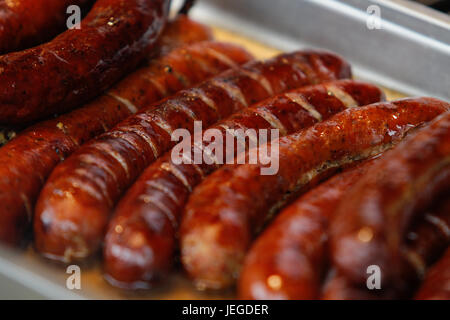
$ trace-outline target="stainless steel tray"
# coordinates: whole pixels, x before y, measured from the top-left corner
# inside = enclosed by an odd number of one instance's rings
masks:
[[[430,95],[450,100],[450,18],[446,15],[417,4],[404,1],[368,0],[276,0],[201,0],[192,11],[192,17],[200,21],[217,27],[219,38],[243,43],[259,57],[265,57],[280,50],[288,51],[303,47],[320,47],[335,51],[346,57],[354,65],[355,75],[407,95]],[[29,248],[26,252],[0,247],[0,299],[126,299],[130,298],[145,299],[224,299],[233,298],[233,292],[224,292],[213,295],[196,291],[190,283],[180,272],[176,272],[165,285],[147,292],[129,293],[110,287],[102,278],[99,264],[81,266],[81,290],[70,290],[65,286],[69,275],[65,269],[41,259]],[[367,29],[367,8],[372,5],[379,6],[381,15],[381,29]],[[388,90],[388,97],[393,98],[401,95]],[[235,34],[222,31],[229,30]]]
[[[411,95],[428,95],[450,100],[450,16],[416,3],[402,0],[287,0],[202,0],[191,14],[200,21],[226,28],[285,51],[293,50],[302,47],[316,47],[325,48],[341,54],[351,61],[357,76]],[[379,8],[381,29],[368,29],[367,24],[369,18],[368,9]]]

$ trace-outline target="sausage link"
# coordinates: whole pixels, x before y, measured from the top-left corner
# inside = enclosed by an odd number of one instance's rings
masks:
[[[83,107],[57,118],[36,124],[20,134],[13,140],[0,149],[0,162],[8,165],[0,166],[0,173],[0,241],[12,244],[19,244],[29,226],[37,197],[46,179],[57,164],[77,149],[86,141],[108,130],[146,103],[157,100],[163,95],[168,95],[184,88],[187,83],[192,83],[199,80],[199,74],[206,76],[212,76],[203,72],[191,61],[202,59],[197,53],[207,47],[211,47],[223,52],[233,54],[243,52],[237,47],[206,42],[176,49],[150,62],[148,66],[138,70],[119,83],[106,94]],[[211,60],[211,72],[217,73],[227,67],[221,64],[215,65]],[[175,46],[177,42],[164,40],[173,36],[164,34],[162,39],[169,43],[161,47]],[[203,32],[198,34],[198,40],[204,40],[207,33]],[[168,30],[179,24],[178,20],[168,26]],[[183,37],[179,37],[178,47],[185,43]],[[179,77],[183,77],[184,81],[178,81],[174,76],[175,72]],[[186,41],[193,41],[196,37],[190,36]],[[196,55],[195,59],[189,54],[191,50]],[[189,69],[184,68],[187,63],[193,66]],[[188,21],[183,20],[183,25],[189,26]],[[164,88],[164,92],[160,92],[159,87]],[[173,70],[168,74],[167,69]]]
[[[352,163],[357,160],[362,160],[380,153],[399,141],[409,129],[433,118],[448,109],[449,105],[442,101],[432,98],[403,99],[390,103],[381,103],[344,111],[323,122],[319,123],[308,129],[279,139],[279,156],[273,164],[278,163],[279,169],[277,175],[262,175],[262,170],[268,166],[260,164],[227,165],[214,173],[198,186],[191,196],[186,207],[181,227],[181,250],[184,267],[200,288],[222,288],[231,285],[239,273],[242,261],[253,236],[273,213],[294,196],[322,178],[330,175],[333,170]]]
[[[202,121],[206,127],[231,114],[252,104],[284,91],[314,82],[350,76],[350,68],[341,58],[329,53],[305,51],[281,55],[266,62],[251,62],[240,68],[230,70],[196,87],[181,92],[157,104],[148,106],[138,113],[122,122],[113,129],[88,143],[72,156],[56,168],[42,192],[37,206],[35,224],[35,243],[38,250],[47,257],[67,261],[85,258],[98,250],[102,241],[110,213],[124,191],[131,185],[141,172],[157,158],[174,145],[171,136],[174,129],[183,128],[193,132],[194,121]],[[96,161],[86,161],[87,157]]]
[[[304,195],[282,211],[255,242],[245,259],[239,282],[238,293],[240,299],[256,299],[260,300],[271,299],[293,300],[308,299],[317,299],[320,295],[321,282],[328,263],[327,244],[329,219],[333,215],[336,206],[342,197],[354,183],[370,170],[375,161],[372,159],[333,177]]]
[[[119,203],[109,227],[105,241],[104,258],[106,278],[113,284],[123,287],[131,288],[151,285],[152,280],[159,278],[170,270],[176,244],[175,240],[181,213],[192,190],[209,174],[226,161],[213,159],[209,164],[203,161],[201,165],[190,163],[173,163],[172,152],[168,152],[144,171],[138,180]],[[219,145],[216,137],[215,144],[216,149],[221,149],[224,156],[231,150],[233,159],[239,151],[234,145],[234,135],[232,145],[227,144],[227,137],[233,130],[262,129],[278,129],[281,135],[290,134],[325,119],[347,108],[369,104],[385,99],[382,91],[373,85],[349,80],[343,80],[297,89],[271,98],[239,112],[211,127],[219,132],[223,143]],[[194,151],[199,150],[206,150],[211,143],[205,142],[195,146],[193,138],[186,147],[191,150],[190,159],[194,159]],[[186,179],[179,179],[171,172],[180,172]],[[142,241],[136,244],[132,239],[141,234]],[[119,253],[123,251],[128,251],[127,256]],[[185,143],[180,143],[177,147],[182,147]]]
[[[445,255],[435,264],[427,274],[425,279],[415,298],[419,300],[450,300],[450,246],[446,251]]]
[[[0,2],[0,54],[16,51],[34,46],[49,40],[63,30],[66,26],[66,10],[71,5],[77,5],[83,7],[87,4],[94,1],[90,0],[17,0],[13,1],[4,1]]]
[[[403,287],[409,264],[405,256],[405,240],[407,229],[411,224],[442,192],[450,187],[450,112],[447,112],[427,126],[421,129],[384,157],[371,172],[363,177],[349,192],[340,204],[330,230],[331,238],[330,244],[333,261],[338,271],[351,282],[361,286],[366,280],[366,268],[371,265],[378,265],[382,272],[384,286]],[[442,103],[448,109],[450,104]]]
[[[450,201],[448,200],[448,194],[444,194],[434,207],[429,209],[412,227],[408,233],[406,255],[411,271],[406,274],[408,277],[404,280],[405,285],[401,288],[386,287],[381,280],[381,289],[373,290],[368,290],[367,286],[357,286],[349,281],[342,273],[337,273],[335,269],[330,272],[327,280],[324,286],[322,299],[331,300],[365,300],[410,298],[413,291],[420,280],[422,280],[428,269],[439,257],[443,253],[450,243]]]
[[[79,29],[69,29],[49,42],[33,48],[0,56],[0,124],[18,124],[31,122],[58,113],[66,112],[85,103],[100,94],[137,66],[155,45],[166,22],[170,4],[170,0],[97,0],[90,12],[82,21]]]

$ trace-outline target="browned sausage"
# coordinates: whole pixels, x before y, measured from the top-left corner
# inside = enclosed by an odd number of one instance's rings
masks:
[[[421,300],[450,300],[450,246],[446,251],[445,255],[435,264],[427,274],[425,279],[422,285],[415,298]]]
[[[15,0],[13,1],[0,1],[0,54],[23,49],[48,41],[66,28],[66,20],[68,16],[65,12],[70,5],[77,5],[83,8],[84,5],[94,1],[90,0]]]
[[[35,243],[38,250],[47,257],[66,261],[85,258],[99,249],[111,211],[122,194],[134,181],[142,171],[158,157],[174,145],[171,136],[174,129],[183,128],[193,132],[194,121],[202,121],[205,128],[219,120],[252,104],[284,91],[310,83],[350,76],[350,67],[342,59],[330,53],[307,51],[302,51],[281,55],[266,62],[251,62],[240,68],[230,70],[194,88],[183,91],[157,104],[148,106],[138,113],[122,122],[113,129],[88,143],[72,156],[56,168],[42,192],[37,205],[35,224]],[[235,58],[236,62],[248,59],[248,55],[242,55],[241,59]]]
[[[342,273],[336,273],[336,269],[331,271],[325,284],[323,291],[322,299],[333,300],[362,300],[410,298],[414,289],[420,280],[422,280],[430,265],[434,263],[450,244],[450,202],[448,199],[448,194],[444,194],[441,200],[424,214],[412,227],[408,233],[405,254],[411,270],[406,274],[405,285],[400,288],[385,287],[381,282],[381,289],[374,290],[370,290],[365,286],[357,286],[349,281]]]
[[[166,22],[170,4],[170,0],[98,0],[81,24],[80,29],[69,29],[49,42],[33,48],[0,56],[0,124],[18,124],[44,118],[53,114],[65,112],[84,103],[100,94],[137,66],[156,43]]]
[[[139,108],[164,96],[169,95],[216,73],[226,68],[225,64],[215,64],[210,55],[202,52],[206,49],[233,55],[235,51],[242,52],[238,47],[207,42],[176,49],[153,60],[149,64],[130,75],[114,87],[106,94],[83,107],[60,117],[34,125],[23,132],[5,146],[0,149],[0,162],[7,165],[0,166],[0,241],[16,244],[21,241],[30,221],[36,199],[46,179],[56,165],[80,146],[84,142],[109,129]],[[188,32],[190,26],[199,30],[197,40],[203,40],[209,37],[209,32],[193,22],[183,18],[169,25],[168,30],[183,24]],[[171,34],[164,34],[163,41],[170,44],[162,45],[163,51],[167,51],[170,46],[175,46],[177,41],[164,39],[175,37]],[[178,46],[196,39],[192,33],[186,40],[178,35]],[[204,70],[205,64],[210,66],[209,72]]]
[[[239,282],[238,293],[240,299],[256,299],[260,300],[271,299],[293,300],[308,299],[317,299],[320,295],[321,282],[328,263],[327,245],[329,220],[341,198],[355,182],[373,166],[373,160],[351,168],[332,178],[305,194],[281,212],[263,233],[257,239],[245,259]]]
[[[268,218],[290,198],[307,188],[309,184],[329,175],[332,170],[343,166],[378,154],[400,140],[409,129],[432,119],[449,108],[449,104],[433,98],[402,99],[391,103],[382,103],[344,111],[323,122],[303,131],[280,139],[278,156],[271,159],[278,160],[279,170],[277,175],[262,175],[262,170],[268,166],[261,164],[227,165],[212,174],[194,191],[188,203],[181,227],[181,242],[182,260],[186,270],[199,287],[222,288],[231,285],[239,273],[242,261],[254,235]],[[276,166],[276,161],[271,162]]]
[[[192,190],[209,174],[222,165],[217,160],[200,165],[184,163],[177,164],[172,161],[172,152],[168,152],[144,171],[138,180],[122,199],[117,208],[106,237],[104,252],[106,278],[113,284],[130,288],[138,286],[151,285],[151,281],[167,273],[170,269],[176,244],[175,238],[181,213]],[[321,121],[346,108],[364,105],[380,101],[384,98],[382,91],[373,85],[349,80],[341,80],[294,90],[263,101],[220,122],[209,129],[216,129],[222,136],[223,145],[218,145],[215,140],[216,148],[221,148],[223,156],[233,148],[233,159],[239,150],[227,144],[227,136],[232,130],[263,129],[278,129],[281,135],[290,134]],[[191,149],[191,159],[193,159],[195,150],[205,150],[210,143],[205,142]],[[171,171],[180,172],[186,178],[179,180]],[[142,240],[138,244],[134,240],[140,234]],[[119,253],[127,250],[126,256]],[[194,146],[193,139],[188,146]],[[188,181],[187,187],[183,182]],[[161,221],[157,225],[154,221]]]
[[[368,266],[377,265],[381,270],[384,287],[403,287],[407,273],[408,264],[405,258],[405,238],[407,229],[415,218],[427,208],[439,194],[450,187],[450,112],[447,112],[427,126],[423,128],[385,156],[372,171],[363,177],[349,192],[341,203],[331,225],[331,252],[334,264],[339,272],[351,282],[360,285],[366,282],[366,270]],[[449,103],[441,104],[449,110]]]

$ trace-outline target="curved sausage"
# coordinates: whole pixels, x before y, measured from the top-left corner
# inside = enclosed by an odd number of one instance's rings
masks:
[[[375,159],[359,165],[333,177],[305,194],[281,212],[277,217],[257,239],[251,248],[245,259],[239,280],[238,295],[240,299],[264,300],[271,299],[289,300],[316,299],[320,296],[321,283],[328,264],[327,244],[328,234],[327,230],[329,221],[342,197],[354,183],[373,167]]]
[[[306,51],[293,53],[281,55],[266,62],[251,62],[240,68],[235,68],[203,83],[197,87],[182,91],[168,99],[147,107],[135,115],[122,122],[113,129],[88,143],[55,169],[40,196],[37,206],[35,224],[35,243],[38,250],[49,258],[66,261],[84,258],[94,253],[99,249],[111,211],[122,194],[135,180],[141,172],[157,158],[174,145],[171,136],[175,129],[180,128],[193,132],[194,121],[202,121],[205,128],[221,119],[252,104],[289,89],[314,82],[350,76],[350,68],[341,58],[329,53]],[[248,60],[249,56],[243,54],[240,58],[234,57],[235,62]]]
[[[446,251],[445,255],[433,266],[426,276],[424,281],[415,298],[419,300],[450,300],[450,246]]]
[[[168,152],[145,170],[138,180],[120,201],[108,229],[104,250],[105,277],[112,283],[122,287],[132,288],[138,286],[151,285],[152,280],[159,278],[170,270],[176,243],[175,238],[181,213],[192,190],[209,174],[219,167],[224,161],[217,160],[202,164],[184,163],[177,164],[172,161],[172,152]],[[233,130],[262,129],[278,129],[281,135],[290,134],[323,120],[347,108],[369,104],[383,100],[384,96],[381,90],[371,84],[348,80],[341,80],[294,90],[263,101],[236,114],[209,128],[219,130],[223,143],[219,145],[216,140],[215,147],[222,149],[222,154],[226,155],[228,151],[233,150],[232,159],[239,150],[232,145],[227,144],[227,137]],[[211,142],[203,142],[193,148],[195,140],[189,141],[190,156],[193,160],[195,151],[207,149]],[[180,172],[187,178],[180,181],[171,171]],[[138,243],[132,240],[139,234],[143,240]],[[126,255],[119,253],[126,250]],[[317,111],[312,113],[311,107]],[[189,182],[186,187],[184,181]]]
[[[33,48],[0,56],[0,124],[18,124],[31,122],[58,113],[66,112],[85,103],[101,93],[137,66],[156,43],[167,19],[170,1],[166,0],[98,0],[81,24],[80,29],[69,29],[51,41]]]
[[[433,208],[426,210],[426,214],[418,220],[408,233],[407,240],[406,256],[412,271],[407,273],[408,277],[404,280],[404,286],[400,288],[385,287],[381,278],[381,289],[377,290],[370,290],[365,286],[357,286],[349,281],[342,273],[337,273],[335,269],[330,272],[323,289],[322,299],[331,300],[364,300],[387,299],[403,299],[411,297],[412,292],[420,280],[422,280],[428,269],[439,257],[443,253],[450,243],[450,201],[448,200],[448,194],[444,194],[441,199]]]
[[[14,1],[4,1],[0,2],[0,54],[23,49],[42,43],[49,40],[65,29],[67,16],[66,11],[70,5],[77,5],[82,7],[88,3],[94,1],[90,0],[16,0]]]
[[[377,165],[372,172],[364,176],[349,192],[339,207],[331,227],[331,250],[333,261],[338,271],[355,284],[364,284],[366,280],[366,268],[371,265],[377,265],[381,269],[384,286],[402,287],[408,266],[404,253],[406,232],[412,221],[432,203],[439,194],[450,187],[450,112],[447,112],[427,126],[423,128],[385,156]],[[449,110],[449,104],[443,102],[443,106]]]
[[[0,230],[0,241],[17,245],[23,238],[24,233],[29,225],[37,197],[46,179],[57,164],[77,149],[85,142],[111,128],[120,121],[148,103],[153,102],[213,75],[229,67],[222,64],[216,64],[210,55],[203,53],[206,48],[225,55],[242,53],[242,49],[234,46],[211,42],[205,42],[179,48],[155,59],[120,82],[106,94],[83,107],[63,116],[34,125],[21,133],[13,140],[0,149],[0,162],[6,164],[0,167]],[[203,40],[208,33],[202,32],[198,34],[198,40]],[[181,23],[187,27],[192,23],[185,21]],[[209,71],[204,70],[206,64],[210,66]],[[179,47],[185,40],[181,37]],[[187,41],[191,41],[196,38],[191,36]],[[176,45],[172,40],[170,46]]]
[[[432,119],[449,108],[449,104],[432,98],[403,99],[390,103],[382,103],[344,111],[323,122],[319,123],[308,129],[286,137],[280,138],[278,156],[272,157],[274,166],[278,163],[279,169],[277,175],[262,175],[263,169],[268,167],[262,164],[227,165],[215,172],[196,188],[187,204],[181,227],[181,249],[183,265],[189,274],[200,288],[222,288],[231,285],[239,273],[243,259],[254,235],[271,215],[287,201],[322,178],[330,175],[333,170],[380,153],[399,141],[410,128]]]

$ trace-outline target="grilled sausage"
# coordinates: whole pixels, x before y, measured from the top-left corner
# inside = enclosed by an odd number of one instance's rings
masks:
[[[367,286],[357,286],[349,281],[342,273],[337,273],[335,269],[330,272],[323,289],[322,299],[331,300],[365,300],[410,298],[414,289],[423,278],[429,268],[439,257],[443,253],[450,243],[450,202],[448,199],[448,194],[444,194],[441,200],[424,214],[412,227],[408,233],[405,254],[410,266],[410,272],[406,272],[407,277],[404,282],[405,286],[398,288],[385,286],[382,282],[383,278],[381,273],[380,289],[374,290],[369,290]],[[365,277],[369,277],[368,273]]]
[[[49,40],[63,30],[66,26],[66,10],[71,5],[77,5],[82,7],[93,0],[16,0],[14,1],[4,1],[0,2],[0,54],[23,49],[42,43]]]
[[[450,246],[446,251],[445,255],[436,263],[428,273],[424,281],[415,298],[421,300],[450,300]]]
[[[251,104],[267,98],[272,95],[297,87],[315,82],[350,76],[350,67],[340,58],[330,53],[303,51],[279,56],[266,62],[251,62],[240,68],[232,69],[194,88],[183,91],[157,104],[148,106],[138,113],[122,122],[112,130],[88,143],[72,156],[56,168],[42,192],[37,205],[35,224],[35,243],[38,250],[47,257],[66,261],[85,258],[99,249],[111,211],[122,194],[134,181],[142,171],[158,157],[174,145],[171,136],[173,131],[179,127],[193,132],[194,121],[202,121],[205,128],[219,120]],[[238,61],[247,60],[249,55],[243,55]]]
[[[240,299],[255,299],[259,300],[272,299],[290,300],[311,299],[317,299],[320,295],[321,283],[328,264],[327,244],[328,234],[327,230],[329,221],[342,197],[354,183],[374,165],[374,159],[351,168],[332,178],[305,194],[281,212],[263,233],[257,239],[246,257],[239,281],[238,293]]]
[[[274,156],[272,164],[278,163],[280,169],[276,175],[261,175],[267,166],[260,164],[227,165],[215,172],[196,188],[187,204],[181,228],[181,250],[184,267],[200,288],[222,288],[231,285],[239,273],[242,261],[254,235],[268,218],[289,199],[315,182],[329,175],[334,169],[378,154],[400,140],[410,128],[432,119],[447,109],[449,105],[442,101],[432,98],[403,99],[390,103],[382,103],[344,111],[323,122],[303,131],[280,139],[278,157]]]
[[[447,112],[428,126],[420,130],[383,158],[372,172],[364,176],[349,192],[341,203],[331,226],[331,251],[334,264],[339,272],[351,282],[357,284],[364,284],[366,280],[366,268],[371,265],[377,265],[381,269],[384,286],[401,288],[404,284],[408,266],[405,257],[405,238],[407,229],[415,218],[427,208],[439,194],[450,187],[450,112]],[[450,105],[442,102],[442,106],[449,110]]]
[[[22,239],[29,224],[37,197],[46,179],[56,165],[73,152],[84,142],[104,132],[146,104],[152,102],[212,75],[226,68],[223,64],[216,64],[208,53],[202,53],[207,49],[227,55],[242,51],[238,47],[206,42],[176,49],[153,60],[148,65],[138,70],[120,82],[106,94],[83,107],[63,116],[37,124],[20,133],[16,138],[0,149],[0,163],[7,164],[0,167],[0,237],[0,241],[17,245]],[[168,30],[172,30],[172,25],[177,27],[180,23],[186,27],[192,26],[199,29],[198,40],[203,40],[210,35],[207,31],[203,32],[200,26],[183,18],[169,25]],[[178,36],[178,45],[195,40],[195,36],[191,35],[186,39]],[[167,43],[160,48],[175,46],[177,42],[173,40],[163,40]],[[165,34],[162,39],[173,38],[173,34]],[[209,72],[204,71],[205,64],[210,66]]]
[[[0,56],[0,124],[19,124],[34,121],[58,113],[62,113],[85,103],[101,93],[138,65],[149,51],[155,45],[166,22],[170,0],[98,0],[81,24],[80,29],[69,29],[51,41],[33,48]]]
[[[193,163],[183,163],[177,164],[172,161],[172,151],[168,153],[146,169],[139,179],[121,200],[110,223],[105,242],[104,257],[106,278],[113,284],[129,288],[149,286],[154,278],[159,278],[170,270],[176,243],[175,238],[181,214],[191,191],[209,174],[223,164],[223,160],[212,160],[210,164],[204,163],[197,165]],[[333,82],[297,89],[263,101],[236,114],[210,128],[219,131],[223,142],[220,146],[215,140],[215,147],[221,149],[224,156],[231,151],[233,159],[239,150],[232,145],[227,144],[227,135],[235,130],[260,129],[278,129],[281,135],[290,134],[325,119],[346,108],[364,105],[384,100],[383,92],[373,85],[347,80]],[[203,142],[197,146],[193,138],[187,147],[191,150],[190,158],[194,160],[195,150],[206,150],[212,142]],[[171,171],[181,172],[187,179],[179,180]],[[138,243],[132,240],[139,234],[143,240]],[[119,253],[127,250],[126,256]],[[317,111],[312,112],[311,106]],[[184,181],[189,182],[186,187]]]

